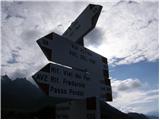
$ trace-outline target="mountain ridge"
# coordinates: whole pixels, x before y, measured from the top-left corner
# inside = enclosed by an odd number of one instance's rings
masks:
[[[5,114],[5,112],[12,111],[28,113],[39,111],[47,106],[54,107],[54,105],[60,101],[59,99],[54,99],[51,97],[46,96],[42,91],[29,81],[25,78],[18,78],[14,80],[12,80],[6,75],[2,76],[1,77],[1,100],[2,112],[2,117],[3,119],[3,114]],[[121,118],[121,119],[125,118],[132,119],[144,119],[151,118],[141,113],[134,113],[132,112],[128,113],[124,113],[116,108],[106,103],[102,102],[101,105],[105,110],[105,111],[103,114],[105,119],[110,118],[117,119]],[[42,104],[41,105],[41,106],[38,105]]]

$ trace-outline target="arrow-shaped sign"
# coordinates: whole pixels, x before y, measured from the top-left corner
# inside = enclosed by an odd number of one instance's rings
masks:
[[[90,90],[97,89],[94,91],[97,91],[97,94],[94,93],[96,96],[102,96],[102,98],[103,98],[107,96],[111,96],[106,98],[108,99],[106,100],[110,101],[112,100],[111,95],[111,86],[109,78],[108,71],[107,59],[104,57],[96,53],[75,43],[55,33],[52,33],[38,40],[37,42],[40,47],[46,56],[49,60],[64,65],[71,67],[72,67],[72,70],[79,70],[80,67],[81,71],[90,73],[90,74],[92,78],[92,83],[94,84],[88,85],[88,86],[85,93],[93,96],[94,95],[90,94],[94,92],[90,92],[88,93],[86,92]],[[99,81],[106,81],[106,84],[100,84],[98,83],[103,83]],[[104,92],[98,92],[100,91],[106,91]],[[108,92],[107,94],[105,93]]]
[[[69,27],[64,33],[63,36],[68,39],[74,42],[78,43],[83,46],[84,42],[83,44],[83,37],[91,31],[95,26],[97,22],[97,21],[102,9],[102,6],[99,5],[89,4],[87,7],[79,16]]]
[[[70,67],[71,69],[67,68],[63,66],[52,64],[51,63],[47,65],[34,75],[32,76],[42,90],[48,95],[54,97],[64,98],[69,99],[81,99],[94,96],[98,96],[102,98],[107,98],[108,102],[112,100],[112,94],[110,81],[108,73],[108,68],[107,59],[104,57],[84,47],[80,46],[83,45],[83,37],[90,31],[94,28],[100,14],[102,7],[98,5],[94,5],[90,4],[85,10],[66,31],[62,37],[55,33],[51,33],[40,39],[37,42],[40,47],[48,59],[48,60]],[[77,43],[81,45],[75,44]]]
[[[106,86],[104,83],[104,90],[100,89],[102,87],[101,82],[102,81],[98,81],[94,80],[96,76],[89,73],[83,72],[69,68],[63,67],[59,65],[49,63],[47,65],[34,75],[32,76],[33,78],[42,90],[48,95],[56,98],[73,99],[83,99],[89,97],[97,96],[101,96],[102,99],[106,99],[106,92],[109,88],[110,90],[110,86]]]
[[[49,60],[53,62],[59,63],[65,65],[75,68],[79,68],[86,69],[87,71],[96,73],[99,71],[100,71],[104,70],[104,74],[108,77],[108,71],[107,58],[104,57],[84,47],[80,46],[77,44],[55,33],[52,33],[38,40],[37,42],[40,47],[48,59]]]

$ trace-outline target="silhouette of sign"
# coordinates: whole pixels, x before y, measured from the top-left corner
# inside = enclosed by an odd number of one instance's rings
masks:
[[[97,76],[92,75],[89,73],[84,72],[77,70],[73,70],[75,69],[68,68],[58,65],[49,63],[47,65],[34,75],[32,76],[33,78],[42,90],[48,95],[54,97],[66,98],[71,99],[80,99],[95,96],[100,96],[102,93],[102,91],[99,91],[101,86],[100,85],[100,81],[96,83],[94,82],[97,82],[93,79]],[[104,90],[105,88],[104,93],[105,94],[105,91],[108,89],[105,85]],[[107,96],[103,97],[105,98]]]
[[[77,44],[55,33],[52,33],[38,40],[37,42],[40,47],[48,59],[48,60],[65,65],[75,68],[80,68],[85,70],[89,72],[93,72],[96,73],[101,71],[104,70],[106,71],[106,76],[108,76],[108,70],[107,59],[104,57],[84,47],[80,46]],[[99,75],[98,77],[100,77]]]
[[[88,6],[82,13],[71,25],[64,33],[62,36],[55,33],[51,33],[36,41],[44,53],[47,58],[51,61],[62,65],[62,66],[55,64],[48,64],[38,72],[32,76],[39,86],[46,94],[50,96],[63,98],[70,99],[80,99],[88,97],[98,96],[108,101],[112,101],[112,94],[110,81],[108,71],[108,67],[107,58],[104,57],[84,47],[83,46],[83,37],[95,27],[97,21],[102,8],[102,6],[98,5],[89,4]],[[67,66],[69,67],[64,67],[64,65]]]
[[[94,28],[97,22],[97,21],[102,9],[102,6],[98,5],[89,4],[87,7],[80,15],[69,27],[64,33],[63,36],[64,37],[72,41],[81,44],[79,45],[83,45],[83,37]]]

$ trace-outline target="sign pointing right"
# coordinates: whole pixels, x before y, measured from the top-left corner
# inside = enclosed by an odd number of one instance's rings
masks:
[[[87,7],[69,27],[64,33],[63,36],[64,37],[72,41],[82,45],[82,47],[84,43],[83,42],[83,37],[91,31],[95,26],[97,22],[97,21],[102,9],[102,6],[100,5],[89,4]]]

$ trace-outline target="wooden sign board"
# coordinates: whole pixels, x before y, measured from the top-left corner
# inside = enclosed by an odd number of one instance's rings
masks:
[[[107,89],[111,87],[104,84],[103,88],[105,88],[102,91],[102,86],[101,81],[96,81],[95,78],[96,75],[92,75],[91,73],[88,73],[73,69],[68,68],[58,65],[49,63],[47,65],[34,75],[32,76],[33,78],[42,90],[48,95],[53,97],[71,99],[83,99],[88,97],[99,96],[103,99],[104,99],[107,97],[102,94],[105,94]]]

